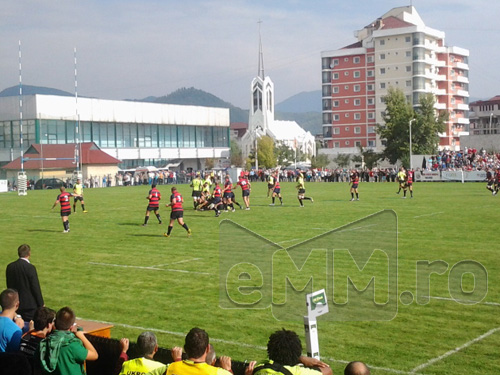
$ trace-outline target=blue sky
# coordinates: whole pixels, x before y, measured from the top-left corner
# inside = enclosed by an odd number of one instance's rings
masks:
[[[258,52],[258,21],[262,20],[261,26],[265,71],[274,81],[277,103],[301,91],[312,91],[321,89],[320,52],[326,50],[333,50],[356,41],[352,34],[392,8],[410,4],[410,0],[343,0],[112,0],[23,0],[3,2],[0,17],[0,90],[18,84],[18,41],[22,43],[23,84],[53,87],[74,93],[74,70],[73,49],[77,48],[78,70],[78,95],[111,99],[140,98],[165,95],[181,87],[195,87],[209,92],[240,107],[248,108],[250,82],[257,72]],[[481,0],[412,0],[414,5],[427,26],[446,32],[446,44],[470,49],[470,95],[476,98],[488,98],[500,93],[498,66],[500,34],[496,19],[500,13],[500,2]]]

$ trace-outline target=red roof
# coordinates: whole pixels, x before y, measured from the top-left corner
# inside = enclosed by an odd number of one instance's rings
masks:
[[[383,24],[382,29],[387,29],[402,28],[410,26],[414,26],[414,24],[407,22],[393,16],[389,16],[391,17],[384,18],[382,21]]]
[[[75,143],[67,144],[32,144],[24,154],[24,169],[41,169],[42,165],[42,160],[28,160],[31,158],[36,159],[45,158],[43,159],[51,158],[68,159],[66,160],[43,160],[43,169],[72,169],[76,168],[75,161]],[[81,143],[81,161],[83,165],[101,165],[118,164],[122,161],[111,156],[103,151],[93,142]],[[20,157],[1,168],[12,170],[18,170],[22,167]]]
[[[500,106],[500,95],[495,96],[487,100],[480,100],[473,102],[469,104],[470,107],[475,106],[486,105],[499,104]]]
[[[357,48],[362,47],[362,42],[360,41],[358,42],[356,42],[352,44],[346,46],[341,49],[344,49]]]

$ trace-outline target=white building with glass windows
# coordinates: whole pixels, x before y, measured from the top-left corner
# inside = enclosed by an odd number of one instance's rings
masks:
[[[215,159],[216,164],[229,157],[230,147],[229,141],[230,123],[229,109],[220,108],[109,100],[69,97],[37,94],[22,96],[22,107],[19,97],[0,97],[0,167],[21,156],[20,119],[22,117],[23,148],[24,152],[32,143],[41,144],[60,144],[84,142],[93,142],[108,154],[122,161],[120,168],[131,168],[139,166],[151,165],[162,167],[172,162],[179,164],[179,168],[184,170],[204,168],[206,159]]]

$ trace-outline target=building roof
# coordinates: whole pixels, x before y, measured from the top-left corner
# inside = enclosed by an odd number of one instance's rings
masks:
[[[497,95],[487,100],[481,100],[475,101],[469,104],[470,107],[475,106],[485,105],[492,104],[499,104],[500,106],[500,95]]]
[[[24,154],[24,169],[29,170],[42,169],[42,160],[28,160],[31,159],[60,159],[58,160],[43,160],[43,169],[47,170],[54,169],[75,169],[75,143],[70,143],[66,144],[32,144]],[[81,163],[84,165],[116,165],[122,162],[103,151],[93,142],[80,143],[81,151]],[[21,157],[18,158],[2,167],[4,169],[13,170],[17,170],[21,169]]]
[[[361,41],[357,42],[356,42],[352,44],[348,45],[344,47],[341,48],[344,49],[358,48],[363,46]]]
[[[268,124],[268,130],[274,135],[274,139],[278,141],[293,140],[301,140],[307,135],[313,136],[301,127],[294,121],[280,121],[276,120]]]
[[[410,26],[413,26],[413,24],[400,19],[393,16],[389,16],[391,17],[384,18],[382,22],[383,24],[381,28],[384,29],[389,29],[402,28]]]

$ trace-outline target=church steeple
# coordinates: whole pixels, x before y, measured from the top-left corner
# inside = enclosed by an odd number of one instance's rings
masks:
[[[257,76],[264,80],[265,77],[264,68],[263,53],[261,35],[261,27],[262,21],[260,20],[258,21],[259,27],[259,55],[258,68],[258,72]]]

